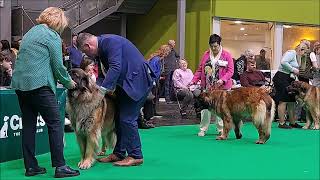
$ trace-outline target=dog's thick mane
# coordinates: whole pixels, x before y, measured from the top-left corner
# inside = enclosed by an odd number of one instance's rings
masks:
[[[72,93],[68,95],[69,107],[72,109],[68,112],[73,112],[69,115],[72,117],[70,118],[76,122],[72,124],[75,126],[73,127],[78,130],[85,131],[90,130],[86,128],[94,127],[92,126],[93,120],[92,113],[102,102],[104,106],[106,104],[105,100],[101,101],[99,101],[99,99],[103,99],[102,94],[99,93],[99,90],[97,85],[90,84],[88,88],[91,88],[89,89],[84,91],[75,89],[74,91],[81,91],[78,96],[72,96]],[[104,119],[105,115],[104,113],[103,117]]]

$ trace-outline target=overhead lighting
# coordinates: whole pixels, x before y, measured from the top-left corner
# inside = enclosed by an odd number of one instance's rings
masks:
[[[245,33],[244,35],[247,36],[249,34]]]
[[[243,22],[239,21],[236,21],[233,23],[237,24],[241,24]]]
[[[241,27],[240,30],[243,31],[246,29],[243,27]]]
[[[287,25],[283,25],[284,28],[291,28],[293,26]]]

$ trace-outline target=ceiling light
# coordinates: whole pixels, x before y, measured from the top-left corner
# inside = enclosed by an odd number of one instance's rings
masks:
[[[291,28],[293,26],[287,25],[283,25],[284,28]]]
[[[244,35],[246,36],[249,35],[245,33]]]
[[[240,30],[243,31],[246,29],[243,27],[241,27]]]
[[[239,21],[236,21],[233,23],[237,24],[241,24],[243,22]]]

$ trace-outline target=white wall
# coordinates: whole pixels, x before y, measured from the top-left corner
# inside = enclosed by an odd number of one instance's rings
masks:
[[[265,45],[265,43],[263,42],[254,42],[238,40],[223,40],[222,43],[223,48],[230,52],[233,58],[238,59],[241,55],[247,49],[252,49],[256,55],[258,55],[260,51]],[[266,56],[268,57],[268,53]]]

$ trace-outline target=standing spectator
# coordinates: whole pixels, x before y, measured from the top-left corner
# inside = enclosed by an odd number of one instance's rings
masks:
[[[162,69],[162,62],[165,57],[170,53],[171,49],[172,48],[168,45],[162,45],[157,51],[151,54],[149,59],[147,60],[149,65],[153,72],[154,72],[155,76],[153,83],[153,87],[147,98],[146,102],[144,104],[142,114],[143,112],[143,116],[140,117],[138,123],[139,128],[143,129],[147,129],[155,127],[150,121],[151,118],[156,115],[156,105],[158,101],[159,96],[158,95],[158,89],[159,81]]]
[[[234,66],[232,57],[230,53],[223,49],[221,45],[221,37],[216,34],[212,34],[209,39],[209,44],[210,48],[204,54],[200,62],[199,66],[194,75],[191,85],[197,84],[198,81],[201,80],[201,84],[200,85],[202,89],[206,89],[215,88],[227,90],[231,89],[232,85],[232,80],[231,78],[233,74],[234,70]],[[200,131],[197,136],[204,136],[209,127],[211,118],[211,112],[208,110],[202,110],[201,115]],[[217,127],[218,132],[222,134],[223,127],[223,123],[221,119],[217,116],[215,116]]]
[[[256,56],[255,57],[256,64],[256,68],[260,70],[269,70],[270,68],[270,59],[266,59],[266,51],[263,49],[261,49],[260,52],[260,54]]]
[[[246,49],[248,50],[245,50],[244,54],[241,55],[240,58],[237,59],[234,64],[234,73],[232,79],[233,79],[237,81],[241,80],[240,79],[240,75],[244,72],[246,71],[246,61],[249,59],[254,59],[254,52],[250,49]]]
[[[72,45],[67,48],[67,50],[69,54],[69,56],[71,63],[72,68],[80,68],[81,61],[83,60],[83,55],[81,51],[79,50],[78,50],[77,46],[76,42],[77,44],[77,35],[73,35],[72,41]]]
[[[60,35],[67,25],[67,20],[63,12],[60,8],[50,7],[43,11],[37,19],[38,25],[31,28],[24,36],[21,45],[16,67],[14,70],[11,85],[16,90],[23,119],[22,123],[23,127],[22,132],[22,145],[25,169],[26,169],[25,176],[32,176],[46,173],[46,169],[39,166],[35,154],[35,137],[38,112],[42,116],[45,121],[48,128],[49,140],[51,156],[52,166],[56,167],[55,172],[55,177],[59,178],[77,176],[80,174],[78,170],[74,170],[66,165],[63,153],[64,144],[63,143],[63,127],[60,121],[59,108],[55,94],[56,92],[57,81],[70,89],[75,88],[75,82],[72,80],[63,64],[62,57],[62,43]]]
[[[171,104],[172,102],[170,97],[171,97],[172,92],[173,88],[172,77],[174,71],[177,67],[177,62],[180,57],[174,48],[175,46],[175,42],[174,40],[170,40],[169,39],[168,44],[171,48],[171,50],[168,56],[165,57],[163,61],[163,73],[165,80],[164,84],[165,94],[165,99],[167,104]]]
[[[188,86],[191,82],[193,78],[193,72],[189,69],[188,68],[188,64],[186,60],[184,59],[180,59],[179,62],[179,69],[176,69],[173,74],[173,81],[175,89],[175,90],[177,93],[178,99],[180,96],[183,100],[182,101],[181,109],[180,109],[182,117],[184,117],[187,115],[186,110],[188,106],[191,102],[193,98],[193,93],[190,91]]]
[[[304,54],[298,57],[299,71],[298,79],[301,81],[303,81],[309,83],[309,82],[313,77],[313,70],[317,68],[317,64],[316,59],[311,59],[310,54],[311,53],[310,48],[310,41],[304,39],[300,41],[302,42],[301,43],[305,44],[307,48]]]
[[[296,123],[295,108],[295,99],[294,95],[288,94],[287,88],[296,78],[299,74],[299,66],[297,58],[298,56],[302,56],[307,50],[307,46],[305,43],[301,43],[293,50],[289,50],[282,56],[281,63],[277,72],[273,78],[274,85],[276,90],[275,100],[279,103],[278,106],[279,125],[277,127],[287,129],[296,128],[302,128],[302,126]],[[286,109],[288,112],[290,124],[288,126],[285,122]]]
[[[92,57],[100,56],[100,62],[106,69],[106,74],[101,87],[101,93],[111,95],[115,92],[115,103],[119,114],[115,120],[116,127],[117,141],[113,153],[103,158],[97,160],[101,162],[112,162],[117,166],[132,166],[141,165],[143,162],[143,158],[137,120],[141,109],[153,85],[153,74],[143,56],[135,46],[127,39],[118,35],[108,34],[97,36],[87,33],[80,33],[77,40],[77,45],[87,56]]]
[[[310,57],[314,67],[316,68],[313,78],[312,84],[315,86],[320,87],[320,42],[316,42],[315,44],[314,42],[313,52],[310,53]]]
[[[12,75],[12,66],[11,68],[12,63],[11,60],[0,52],[0,86],[10,86]]]

